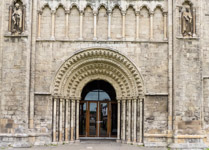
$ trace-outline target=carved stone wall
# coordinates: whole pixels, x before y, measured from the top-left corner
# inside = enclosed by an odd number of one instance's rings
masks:
[[[27,147],[33,145],[51,144],[53,138],[57,139],[68,133],[70,126],[65,126],[64,116],[58,114],[69,114],[72,109],[72,114],[69,118],[75,119],[77,116],[75,98],[79,96],[81,89],[88,81],[100,78],[109,80],[117,90],[118,98],[122,98],[119,104],[128,108],[121,112],[130,112],[128,99],[134,102],[132,95],[137,96],[137,87],[139,79],[143,82],[143,98],[138,99],[136,115],[138,116],[136,130],[129,123],[128,114],[122,119],[123,141],[130,141],[134,143],[134,135],[137,136],[137,142],[146,146],[167,146],[173,149],[203,149],[209,143],[208,118],[209,109],[208,104],[209,48],[209,18],[209,9],[208,0],[180,0],[176,1],[168,0],[120,0],[114,1],[100,0],[84,1],[77,0],[73,2],[68,0],[40,0],[36,1],[26,0],[18,0],[25,9],[25,24],[24,32],[12,35],[12,12],[15,0],[0,0],[0,147],[5,147],[9,145],[16,147]],[[186,5],[190,6],[191,13],[184,14]],[[183,16],[188,17],[190,27],[188,28]],[[65,110],[68,101],[70,110]],[[73,132],[73,137],[78,137],[77,132]],[[135,72],[140,73],[140,77],[135,76]],[[136,131],[137,135],[128,133]],[[59,122],[54,117],[61,118]],[[107,54],[105,50],[113,55]],[[91,54],[91,50],[96,51]],[[82,49],[83,55],[80,55]]]

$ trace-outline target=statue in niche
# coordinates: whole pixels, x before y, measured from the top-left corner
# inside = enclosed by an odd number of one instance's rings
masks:
[[[191,37],[193,33],[193,17],[191,7],[190,5],[185,5],[184,9],[182,13],[182,33],[184,37],[187,36]]]
[[[21,34],[24,30],[24,8],[21,1],[15,0],[14,0],[13,4],[10,8],[10,16],[9,29],[11,33],[17,35]]]

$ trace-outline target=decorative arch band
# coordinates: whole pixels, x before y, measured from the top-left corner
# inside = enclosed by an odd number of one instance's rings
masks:
[[[80,97],[81,92],[84,86],[89,82],[93,80],[97,80],[98,79],[107,81],[112,84],[116,91],[117,98],[132,97],[144,96],[144,87],[142,77],[139,72],[137,68],[127,57],[120,53],[114,50],[103,48],[90,48],[92,49],[87,49],[80,51],[65,61],[58,71],[55,77],[52,87],[52,91],[53,95],[61,96],[76,97]]]

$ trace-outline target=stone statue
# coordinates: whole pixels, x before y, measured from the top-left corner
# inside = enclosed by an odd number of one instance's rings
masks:
[[[11,18],[12,16],[12,26],[13,24],[12,29],[12,33],[16,33],[20,34],[22,32],[23,26],[23,21],[22,23],[23,17],[23,13],[22,9],[21,9],[19,4],[17,2],[14,6],[13,12]]]
[[[187,5],[186,7],[185,5],[185,9],[182,14],[182,32],[183,36],[192,36],[193,23],[193,19],[191,11],[191,7]]]

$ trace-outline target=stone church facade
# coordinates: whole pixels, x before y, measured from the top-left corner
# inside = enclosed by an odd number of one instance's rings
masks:
[[[209,5],[206,0],[83,0],[0,0],[0,147],[26,147],[34,145],[42,145],[78,142],[83,139],[114,139],[118,142],[137,145],[169,147],[173,149],[203,149],[209,146],[209,40]]]

